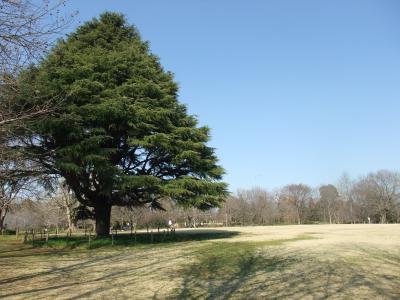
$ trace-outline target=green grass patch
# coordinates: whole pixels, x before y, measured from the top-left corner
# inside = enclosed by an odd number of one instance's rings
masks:
[[[300,235],[294,238],[286,239],[271,240],[256,242],[221,242],[219,241],[206,244],[194,251],[196,262],[187,268],[184,273],[184,281],[183,288],[177,289],[174,297],[181,299],[194,298],[205,298],[214,297],[223,299],[230,297],[232,292],[236,291],[239,285],[250,277],[260,271],[265,272],[272,272],[280,268],[285,268],[298,261],[291,257],[287,257],[267,255],[266,247],[276,246],[280,246],[290,242],[314,239],[314,237],[306,235]]]
[[[9,241],[16,240],[16,239],[15,235],[0,235],[0,242],[5,241]]]
[[[257,242],[253,242],[254,246],[258,247],[265,246],[279,246],[285,244],[289,242],[294,242],[303,240],[307,240],[318,239],[315,237],[311,236],[307,234],[302,234],[304,235],[299,235],[293,238],[284,239],[270,240],[263,241]]]

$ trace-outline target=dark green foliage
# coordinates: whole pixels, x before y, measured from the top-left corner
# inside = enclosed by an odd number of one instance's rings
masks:
[[[60,40],[48,56],[38,67],[29,70],[21,76],[25,83],[24,98],[29,106],[29,94],[40,94],[42,101],[55,101],[57,108],[49,118],[30,124],[36,136],[26,135],[24,142],[29,151],[39,154],[41,163],[50,173],[64,177],[82,204],[94,208],[98,234],[108,234],[109,212],[112,205],[129,206],[140,206],[148,204],[155,208],[161,208],[159,200],[166,197],[172,199],[182,205],[193,206],[203,209],[218,206],[226,195],[226,184],[219,181],[222,177],[223,169],[219,166],[213,149],[207,146],[210,130],[206,127],[197,127],[197,120],[188,114],[185,106],[177,101],[178,88],[171,73],[164,71],[157,57],[150,53],[147,43],[142,42],[136,28],[127,25],[123,16],[113,13],[104,13],[100,17],[84,24],[65,40]]]

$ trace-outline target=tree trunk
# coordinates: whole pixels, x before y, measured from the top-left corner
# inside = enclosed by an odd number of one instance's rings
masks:
[[[8,207],[7,206],[4,210],[0,209],[0,229],[1,233],[3,233],[4,227],[4,223],[6,215],[8,211]]]
[[[301,224],[300,213],[298,209],[297,211],[297,215],[298,225],[300,225]]]
[[[3,227],[3,213],[1,209],[0,210],[0,231],[2,231]]]
[[[70,208],[67,203],[66,208],[66,213],[68,224],[68,229],[72,231],[75,231],[75,225],[72,219],[72,213]]]
[[[0,216],[0,234],[3,234],[3,230],[5,215],[4,218],[1,214]],[[1,210],[0,212],[1,213]]]
[[[381,213],[381,224],[385,224],[386,222],[386,213]]]
[[[350,215],[351,223],[354,224],[355,224],[353,217],[353,204],[351,200],[350,205]]]
[[[103,203],[102,204],[95,206],[94,210],[96,226],[96,232],[97,236],[102,237],[109,237],[110,225],[111,209],[111,205]]]

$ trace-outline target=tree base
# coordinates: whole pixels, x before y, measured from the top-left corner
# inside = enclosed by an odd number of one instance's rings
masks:
[[[94,210],[96,226],[96,235],[99,237],[109,237],[110,233],[110,227],[111,209],[111,205],[98,205],[100,206],[96,206]]]

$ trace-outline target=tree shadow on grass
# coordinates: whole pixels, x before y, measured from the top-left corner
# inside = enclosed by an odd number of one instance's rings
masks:
[[[227,299],[235,295],[240,295],[240,288],[252,277],[258,272],[270,272],[278,268],[283,268],[288,266],[292,260],[283,260],[276,257],[266,258],[262,255],[258,253],[246,252],[235,258],[230,264],[223,266],[218,262],[218,258],[213,258],[207,261],[191,266],[187,271],[185,275],[182,288],[180,292],[177,296],[178,299],[191,299],[195,298],[214,299]]]
[[[399,256],[391,252],[366,250],[361,248],[356,257],[362,257],[362,262],[351,262],[340,256],[328,259],[298,250],[285,250],[281,248],[274,248],[280,250],[272,251],[271,247],[266,248],[258,244],[219,242],[199,250],[197,261],[191,265],[184,271],[181,286],[176,290],[171,299],[244,299],[248,298],[281,299],[300,299],[304,298],[323,299],[332,297],[347,298],[369,298],[400,299],[400,290],[396,287],[400,286],[400,272],[397,276],[396,270],[400,270]],[[377,271],[370,265],[376,259],[380,259],[387,265],[393,266],[393,271],[386,274],[384,269]]]
[[[175,233],[168,233],[164,231],[148,232],[140,232],[133,234],[125,233],[104,238],[96,238],[92,237],[89,245],[89,236],[56,237],[51,237],[48,241],[42,240],[35,241],[34,246],[37,247],[45,247],[63,249],[88,248],[92,249],[107,248],[114,246],[117,247],[150,247],[154,245],[163,246],[175,245],[180,243],[231,238],[238,235],[240,232],[220,230],[199,229],[197,230],[176,231]]]
[[[266,257],[264,253],[260,252],[255,243],[243,242],[215,242],[198,250],[197,254],[198,260],[193,264],[187,268],[183,274],[183,281],[182,285],[171,298],[186,299],[226,299],[235,296],[239,296],[238,292],[243,285],[251,278],[260,272],[271,272],[281,268],[287,268],[294,262],[294,258],[285,258],[274,256]]]
[[[114,237],[114,246],[111,245],[111,238],[91,239],[91,250],[87,250],[89,240],[83,236],[50,238],[48,242],[42,241],[35,241],[34,248],[30,243],[26,244],[19,243],[19,248],[14,245],[9,245],[17,251],[13,252],[11,248],[2,254],[0,252],[0,264],[6,264],[14,259],[18,259],[22,262],[34,259],[45,260],[51,264],[70,259],[76,262],[66,266],[55,266],[48,270],[18,274],[16,273],[12,276],[0,276],[0,286],[20,284],[30,281],[42,281],[51,278],[56,278],[78,273],[82,270],[96,268],[100,266],[107,268],[131,259],[146,260],[154,255],[159,256],[162,252],[163,247],[177,248],[183,245],[183,248],[192,247],[193,242],[231,238],[239,233],[221,230],[199,230],[177,232],[174,234],[154,233],[153,238],[146,233],[141,232],[136,234],[136,239],[128,234],[122,234]],[[155,261],[151,259],[141,267],[137,266],[127,269],[123,268],[114,272],[108,272],[92,281],[85,281],[85,284],[92,282],[103,282],[117,278],[130,277],[134,272],[139,272],[143,275],[149,270],[155,268],[160,264],[166,264],[173,260],[180,260],[182,256],[174,256],[169,254],[164,257]],[[11,296],[26,295],[32,293],[39,293],[71,287],[75,283],[55,284],[49,281],[49,285],[45,285],[39,288],[27,287],[20,290],[15,290],[0,296]],[[86,293],[94,293],[109,289],[104,288],[88,291]],[[132,249],[145,251],[128,251]]]
[[[161,265],[172,264],[176,261],[187,256],[169,254],[164,256],[161,248],[137,253],[132,251],[120,252],[122,251],[103,252],[103,254],[94,252],[93,256],[91,255],[78,259],[74,257],[73,262],[66,266],[56,266],[50,269],[31,273],[11,276],[3,279],[0,276],[0,286],[18,286],[17,290],[8,288],[2,292],[0,287],[0,298],[20,296],[31,297],[32,294],[51,292],[84,285],[87,289],[88,285],[92,288],[80,291],[78,287],[78,295],[69,297],[71,299],[80,299],[87,296],[91,296],[116,287],[112,283],[116,280],[124,278],[132,283],[132,279],[139,279],[143,276],[153,280],[157,280],[156,276],[152,273]],[[105,269],[91,278],[87,278],[84,276],[85,272],[91,273],[92,271]],[[45,283],[39,287],[25,284],[32,281]],[[143,264],[136,265],[131,263],[132,260],[149,260]],[[147,259],[155,255],[160,258],[155,260]],[[114,268],[117,264],[120,268]],[[82,277],[78,278],[80,273]]]
[[[0,281],[0,297],[54,298],[58,295],[67,296],[71,299],[90,298],[110,298],[117,297],[121,299],[143,298],[164,299],[168,297],[175,299],[225,299],[229,298],[290,299],[312,298],[316,299],[335,298],[363,298],[400,299],[400,252],[396,251],[363,247],[340,245],[340,251],[349,251],[351,256],[331,255],[325,258],[322,251],[310,252],[309,248],[301,250],[295,247],[280,247],[308,236],[302,236],[292,239],[262,242],[235,242],[216,239],[215,235],[199,231],[199,236],[189,239],[194,232],[182,232],[181,243],[165,243],[172,248],[164,249],[161,244],[143,244],[144,251],[136,251],[140,248],[114,248],[122,251],[88,251],[63,251],[52,249],[56,253],[65,253],[60,257],[49,255],[43,264],[44,257],[14,260],[0,258],[0,265],[8,265],[12,273],[4,273]],[[21,262],[34,268],[28,272],[18,269]],[[185,243],[196,240],[206,240],[206,243]],[[11,266],[16,262],[16,273],[12,272]],[[382,268],[374,268],[380,263],[384,264]],[[51,250],[43,247],[34,250]]]

